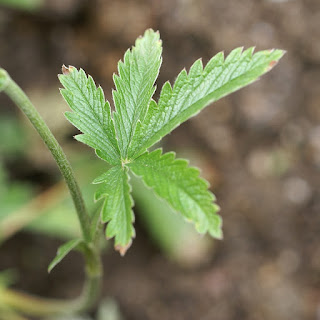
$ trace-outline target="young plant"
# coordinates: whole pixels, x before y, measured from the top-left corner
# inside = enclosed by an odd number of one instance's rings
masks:
[[[222,239],[221,218],[217,213],[219,208],[215,203],[215,197],[208,189],[209,183],[199,177],[199,170],[189,166],[185,159],[176,159],[174,152],[163,153],[161,149],[149,151],[156,143],[182,123],[215,101],[255,81],[263,74],[269,71],[285,53],[281,50],[270,50],[253,53],[254,49],[250,48],[244,51],[240,48],[235,49],[225,59],[223,53],[218,53],[204,67],[200,58],[193,64],[188,72],[184,69],[179,74],[173,86],[168,81],[163,85],[157,103],[152,97],[156,89],[155,84],[161,64],[162,44],[159,34],[150,29],[145,32],[144,36],[137,39],[134,47],[126,52],[123,60],[118,63],[118,74],[113,77],[116,88],[113,92],[114,112],[105,98],[102,88],[96,86],[94,80],[81,69],[63,66],[59,78],[64,88],[60,91],[73,112],[66,112],[67,119],[83,133],[74,137],[79,141],[95,149],[97,156],[112,166],[92,183],[100,184],[95,194],[95,200],[103,200],[102,208],[97,215],[89,216],[85,209],[81,194],[73,176],[71,168],[60,147],[43,121],[21,89],[10,78],[4,70],[0,70],[0,89],[4,90],[29,118],[54,156],[67,183],[75,204],[83,234],[83,238],[73,240],[60,247],[57,255],[49,267],[51,271],[71,250],[78,249],[84,253],[86,260],[89,285],[80,304],[70,310],[74,311],[84,309],[90,306],[93,300],[90,295],[97,291],[101,275],[100,264],[100,253],[97,240],[101,224],[99,222],[106,224],[106,238],[115,238],[115,248],[123,256],[130,246],[135,235],[133,205],[131,194],[130,174],[141,177],[145,185],[153,189],[156,194],[184,216],[186,220],[193,222],[199,233],[208,233],[216,239]]]
[[[209,232],[215,238],[222,239],[221,218],[217,215],[218,207],[214,202],[215,197],[208,189],[208,183],[199,177],[199,170],[188,166],[188,161],[175,158],[174,152],[163,154],[161,148],[151,152],[147,150],[178,126],[214,101],[256,80],[259,76],[268,71],[283,54],[281,50],[264,51],[253,54],[253,47],[244,51],[240,48],[233,50],[225,60],[222,52],[215,55],[204,68],[200,59],[195,62],[188,73],[184,70],[179,74],[173,86],[167,81],[162,88],[158,102],[152,99],[155,89],[154,85],[160,69],[162,48],[158,32],[147,30],[142,38],[138,38],[134,47],[126,52],[123,62],[119,61],[118,70],[119,75],[113,75],[116,88],[113,92],[115,111],[111,111],[109,102],[105,100],[101,87],[97,88],[92,78],[74,67],[63,67],[63,74],[58,77],[65,88],[60,91],[73,112],[66,112],[67,119],[83,133],[74,137],[95,149],[97,155],[113,167],[93,181],[101,184],[94,196],[96,200],[104,199],[101,214],[102,222],[107,223],[106,234],[108,238],[115,237],[115,247],[123,255],[130,245],[135,233],[133,225],[134,217],[132,210],[133,202],[131,198],[130,173],[140,176],[148,187],[152,188],[159,197],[164,199],[177,211],[184,215],[187,220],[194,222],[197,230],[201,233]]]

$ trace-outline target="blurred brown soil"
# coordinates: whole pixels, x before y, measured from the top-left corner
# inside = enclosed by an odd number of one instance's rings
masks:
[[[205,157],[208,165],[202,170],[204,177],[213,170],[220,181],[211,181],[224,219],[224,240],[218,243],[207,264],[193,269],[185,269],[167,261],[151,243],[138,223],[137,238],[126,257],[122,259],[115,253],[105,255],[105,277],[104,294],[117,298],[126,320],[190,320],[229,320],[233,319],[262,320],[283,320],[320,319],[320,197],[320,4],[319,0],[262,0],[144,1],[140,0],[94,1],[52,1],[39,13],[29,14],[6,9],[0,11],[0,62],[25,89],[59,87],[56,75],[63,63],[84,67],[105,89],[107,97],[111,100],[112,73],[116,71],[116,63],[138,35],[149,27],[160,30],[164,46],[164,57],[158,88],[168,79],[172,80],[184,66],[189,68],[194,60],[202,56],[204,63],[215,53],[222,50],[226,52],[237,46],[255,46],[259,49],[278,47],[287,50],[286,56],[272,72],[255,84],[218,102],[179,128],[165,140],[165,149],[191,149]],[[0,248],[1,268],[16,266],[26,275],[18,284],[19,288],[39,294],[64,297],[72,297],[81,289],[82,261],[74,254],[51,276],[46,275],[46,266],[55,252],[58,242],[42,237],[20,234]],[[0,97],[1,105],[8,101]]]

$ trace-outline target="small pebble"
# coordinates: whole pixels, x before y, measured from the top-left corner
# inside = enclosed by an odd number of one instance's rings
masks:
[[[287,199],[294,204],[302,204],[307,202],[310,198],[312,193],[311,188],[307,182],[303,179],[299,177],[290,177],[285,181],[284,186],[284,194]]]

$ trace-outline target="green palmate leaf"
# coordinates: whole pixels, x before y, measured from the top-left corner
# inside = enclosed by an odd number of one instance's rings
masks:
[[[131,240],[135,235],[135,231],[133,227],[134,215],[132,210],[133,202],[131,195],[131,187],[129,183],[128,169],[120,166],[115,166],[94,181],[94,183],[103,183],[97,190],[95,194],[95,200],[105,199],[102,209],[102,222],[108,222],[106,233],[107,238],[115,237],[115,247],[123,256],[131,244]]]
[[[213,203],[215,199],[214,195],[208,190],[208,183],[199,177],[199,170],[193,167],[189,167],[187,160],[175,159],[175,154],[171,153],[161,154],[161,148],[149,153],[145,153],[138,158],[133,162],[129,164],[130,169],[137,175],[142,177],[146,185],[152,188],[160,197],[164,199],[176,210],[182,213],[187,220],[194,222],[198,232],[202,233],[209,232],[214,238],[222,238],[221,224],[221,219],[217,212],[220,208]]]
[[[152,96],[155,90],[154,83],[158,76],[160,66],[162,61],[161,57],[162,49],[159,33],[150,29],[145,32],[144,36],[137,39],[134,47],[125,53],[124,60],[119,62],[118,67],[119,75],[114,75],[114,82],[117,90],[112,92],[116,111],[114,115],[116,130],[119,140],[119,145],[123,159],[127,158],[127,150],[130,143],[138,121],[143,121]]]
[[[73,67],[63,68],[63,74],[59,78],[64,87],[61,92],[73,112],[66,114],[68,120],[84,133],[75,137],[79,140],[87,144],[95,149],[98,156],[114,166],[94,182],[102,184],[95,193],[95,200],[104,199],[101,215],[102,222],[107,223],[106,234],[108,238],[115,237],[115,246],[123,255],[130,245],[135,233],[133,226],[134,218],[132,209],[133,203],[128,173],[129,169],[135,174],[142,177],[146,185],[150,187],[188,220],[194,222],[199,233],[209,233],[216,238],[222,238],[221,222],[214,196],[208,189],[208,183],[199,177],[198,169],[189,167],[187,161],[175,158],[173,153],[161,154],[160,149],[151,153],[145,152],[167,134],[211,103],[253,82],[272,68],[285,52],[278,50],[261,51],[253,54],[253,47],[244,51],[240,48],[235,49],[225,59],[223,53],[216,54],[203,68],[201,60],[197,60],[188,71],[184,70],[178,75],[173,87],[167,81],[162,88],[158,103],[151,99],[155,91],[154,84],[158,75],[161,63],[162,44],[158,33],[150,29],[145,32],[144,36],[137,39],[134,47],[126,52],[123,59],[118,66],[118,75],[114,75],[115,90],[113,92],[115,111],[111,113],[109,103],[105,101],[102,89],[97,88],[92,78],[87,76],[84,71]],[[92,224],[92,231],[100,223],[96,219]],[[3,80],[4,75],[0,73],[0,87]]]
[[[105,100],[103,91],[100,86],[97,88],[91,76],[87,76],[82,69],[78,70],[70,66],[69,68],[63,67],[63,74],[58,76],[65,89],[61,89],[61,93],[73,112],[66,112],[66,116],[69,121],[83,133],[74,137],[78,140],[86,144],[95,149],[98,156],[111,164],[115,165],[120,163],[120,153],[113,123],[109,102]]]
[[[58,248],[57,254],[56,256],[50,264],[48,268],[48,272],[51,272],[54,267],[59,263],[60,263],[65,256],[71,251],[77,248],[83,241],[82,239],[75,239],[66,243]]]
[[[261,51],[253,54],[253,47],[243,51],[242,48],[237,48],[230,53],[225,60],[222,52],[213,57],[204,68],[200,59],[195,62],[190,69],[188,74],[185,69],[179,74],[172,88],[169,82],[165,83],[162,89],[158,103],[152,101],[150,105],[144,121],[138,124],[128,154],[128,158],[134,159],[170,132],[180,124],[196,114],[202,109],[211,103],[255,81],[263,74],[269,71],[283,55],[285,51],[277,50]]]

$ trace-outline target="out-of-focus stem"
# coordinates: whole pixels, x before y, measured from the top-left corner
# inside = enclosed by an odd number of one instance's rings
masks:
[[[68,187],[76,209],[80,223],[84,239],[86,242],[90,242],[90,221],[79,186],[74,176],[71,166],[58,142],[45,122],[29,99],[21,88],[15,83],[4,69],[0,69],[0,91],[4,91],[28,118],[50,151],[58,166],[65,180]]]
[[[69,301],[64,301],[40,298],[11,290],[0,288],[0,302],[1,304],[25,314],[33,316],[47,316],[67,313],[67,314],[79,312],[87,310],[94,304],[100,292],[100,286],[102,275],[101,257],[99,245],[95,233],[100,232],[98,222],[93,233],[91,229],[91,220],[87,212],[80,189],[75,179],[71,166],[62,149],[43,119],[24,92],[11,78],[5,70],[0,68],[0,91],[4,91],[28,118],[52,154],[65,180],[68,187],[75,206],[81,227],[84,243],[82,250],[85,258],[86,270],[86,281],[82,293],[79,298]]]

